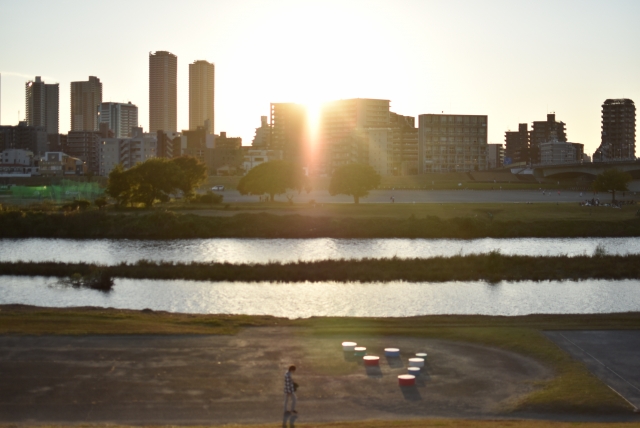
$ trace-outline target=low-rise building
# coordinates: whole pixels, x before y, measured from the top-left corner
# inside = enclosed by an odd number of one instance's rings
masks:
[[[278,150],[258,149],[251,147],[243,147],[244,151],[244,157],[243,168],[245,173],[257,166],[264,163],[276,160],[282,160],[282,151]]]
[[[72,157],[62,152],[46,152],[45,154],[39,162],[39,169],[40,175],[50,177],[57,176],[80,175],[85,175],[88,170],[86,163],[78,158]]]
[[[8,149],[0,152],[0,177],[28,177],[39,174],[38,158],[34,158],[33,152],[27,150],[17,149]]]
[[[554,136],[552,135],[551,139],[548,141],[539,145],[540,149],[540,156],[541,164],[550,165],[555,164],[578,163],[582,161],[583,155],[583,144],[560,141]]]
[[[206,162],[210,175],[235,175],[240,174],[243,167],[244,159],[244,153],[242,147],[242,139],[239,137],[227,137],[226,132],[221,132],[214,140],[214,147],[207,151],[208,155]]]

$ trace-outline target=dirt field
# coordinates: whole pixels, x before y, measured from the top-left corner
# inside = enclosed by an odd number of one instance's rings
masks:
[[[511,405],[535,388],[536,381],[547,379],[552,375],[549,369],[526,357],[496,349],[469,344],[411,338],[367,339],[346,337],[314,338],[299,335],[295,328],[262,327],[247,329],[235,336],[0,336],[0,422],[57,423],[96,422],[162,424],[189,424],[262,423],[282,421],[283,375],[289,363],[298,365],[294,380],[301,385],[298,394],[298,422],[374,419],[401,419],[429,417],[497,418],[505,415]],[[366,371],[359,361],[343,353],[339,342],[344,340],[354,340],[368,347],[369,353],[382,356],[380,369]],[[399,388],[396,376],[406,372],[407,359],[417,352],[428,352],[427,364],[416,387]],[[399,360],[383,358],[383,347],[400,347],[402,356]]]

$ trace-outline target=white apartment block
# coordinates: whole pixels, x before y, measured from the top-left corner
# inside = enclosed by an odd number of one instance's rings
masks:
[[[157,138],[156,134],[142,133],[142,128],[134,128],[132,138],[126,138],[122,139],[116,138],[102,138],[100,143],[99,158],[99,175],[103,176],[107,176],[118,164],[122,164],[125,169],[129,169],[139,163],[157,156]]]
[[[576,148],[570,143],[554,140],[540,144],[540,149],[541,163],[548,165],[553,164],[576,163]]]
[[[126,138],[132,136],[132,129],[138,126],[138,107],[130,102],[126,103],[102,102],[98,111],[99,119],[99,123],[107,123],[115,138]]]

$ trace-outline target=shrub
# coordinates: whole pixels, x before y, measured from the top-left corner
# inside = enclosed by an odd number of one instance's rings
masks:
[[[218,204],[222,203],[223,199],[223,195],[217,194],[207,190],[206,194],[198,195],[195,196],[192,201],[193,203],[206,204]]]
[[[100,210],[107,205],[108,205],[108,202],[106,198],[104,197],[99,197],[94,200],[94,203]]]
[[[71,202],[67,203],[62,206],[62,210],[65,211],[81,210],[83,211],[89,208],[91,204],[90,201],[81,199],[79,200],[75,200]]]

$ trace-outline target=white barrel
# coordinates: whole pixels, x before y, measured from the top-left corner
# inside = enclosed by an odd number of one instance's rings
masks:
[[[424,360],[423,358],[419,358],[415,357],[417,358],[409,358],[409,366],[412,367],[424,367]]]
[[[352,352],[354,351],[356,346],[357,346],[357,343],[353,342],[342,342],[343,351],[348,352]]]
[[[423,358],[425,361],[427,357],[427,353],[416,353],[416,357],[419,358]]]

